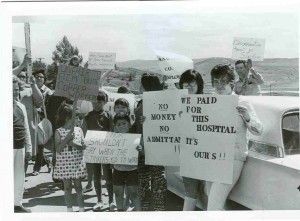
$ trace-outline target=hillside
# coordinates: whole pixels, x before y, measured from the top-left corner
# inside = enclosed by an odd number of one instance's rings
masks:
[[[253,66],[255,67],[258,72],[262,74],[266,82],[266,84],[262,86],[262,90],[270,90],[270,84],[272,90],[299,90],[299,58],[292,59],[278,58],[274,58],[272,59],[266,59],[260,62],[253,62]],[[133,61],[121,62],[117,63],[119,74],[119,76],[111,77],[106,85],[115,86],[120,86],[124,84],[128,86],[133,90],[138,90],[140,86],[139,84],[141,75],[146,72],[158,74],[161,79],[161,72],[159,68],[158,64],[156,60],[131,60]],[[213,57],[215,58],[210,58],[194,59],[194,69],[201,73],[205,83],[205,91],[212,91],[211,85],[210,72],[213,67],[218,64],[225,62],[229,62],[234,65],[235,61],[229,58]],[[128,81],[130,74],[132,81]],[[236,75],[236,79],[238,79],[237,74]]]

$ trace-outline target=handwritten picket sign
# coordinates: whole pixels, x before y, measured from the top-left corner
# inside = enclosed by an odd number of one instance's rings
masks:
[[[194,65],[193,64],[193,60],[185,56],[169,52],[158,50],[154,50],[157,56],[159,66],[165,78],[167,83],[174,83],[179,82],[180,76],[183,72],[189,69],[193,69]]]
[[[241,38],[237,37],[233,39],[232,58],[232,59],[239,60],[243,60],[252,59],[252,61],[263,61],[264,59],[265,45],[265,39],[249,38]]]
[[[80,99],[78,100],[96,101],[99,89],[101,74],[101,72],[80,67],[76,67],[63,64],[59,65],[58,73],[56,82],[55,93],[56,96],[61,96],[74,99],[75,98]]]
[[[30,58],[32,56],[31,51],[31,45],[30,24],[31,23],[27,22],[25,23],[24,24],[24,28],[25,42],[25,46],[26,52]],[[31,63],[27,63],[27,74],[29,78],[32,74],[32,63],[30,62]]]
[[[182,97],[182,111],[180,129],[181,127],[181,141],[180,164],[180,172],[182,176],[203,180],[221,183],[232,184],[233,174],[234,151],[236,135],[237,123],[238,117],[236,107],[238,103],[238,96],[214,95],[190,95]]]
[[[132,134],[116,133],[104,131],[100,131],[88,130],[85,139],[85,143],[87,147],[84,151],[84,162],[89,163],[117,164],[128,165],[138,165],[138,152],[136,148],[140,143],[141,134]]]
[[[147,118],[143,124],[143,135],[145,151],[145,163],[149,165],[177,166],[179,165],[180,143],[181,140],[179,127],[180,119],[179,115],[181,99],[180,98],[182,94],[188,94],[187,90],[169,90],[165,91],[145,92],[143,94],[143,115]]]
[[[88,65],[89,69],[96,70],[114,69],[115,68],[116,60],[116,53],[100,52],[89,52],[89,54]]]

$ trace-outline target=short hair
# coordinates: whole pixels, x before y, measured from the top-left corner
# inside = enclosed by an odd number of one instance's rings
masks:
[[[26,71],[20,71],[22,72],[18,73],[17,77],[18,77],[22,74],[20,73],[25,73],[25,78],[27,75]]]
[[[44,78],[44,81],[48,80],[47,79],[45,72],[45,69],[39,69],[34,71],[33,70],[32,75],[35,76],[40,73],[43,74]]]
[[[68,65],[73,66],[74,66],[72,62],[73,62],[74,59],[77,59],[78,61],[78,63],[76,67],[79,67],[80,60],[79,56],[75,55],[73,55],[67,63]]]
[[[247,61],[243,60],[238,60],[235,62],[235,66],[238,64],[243,64],[246,69],[247,65]]]
[[[117,93],[129,93],[130,92],[128,88],[125,86],[120,86],[118,89]]]
[[[159,76],[153,75],[155,74],[144,73],[141,78],[141,83],[145,91],[159,91],[163,89],[163,85],[160,81],[158,77]]]
[[[125,120],[130,124],[131,123],[129,115],[125,114],[116,114],[114,117],[113,121],[115,126],[115,124],[116,124],[118,120]]]
[[[182,73],[180,77],[179,84],[180,89],[183,89],[183,83],[189,83],[195,80],[198,86],[198,89],[196,94],[203,94],[204,82],[202,77],[200,73],[195,70],[191,69],[187,70],[183,73]]]
[[[60,106],[57,113],[57,117],[56,121],[57,127],[61,127],[65,125],[66,121],[72,117],[73,105],[71,104],[66,103],[66,101],[63,101]]]
[[[219,64],[214,67],[211,71],[211,77],[212,87],[214,87],[214,79],[219,79],[223,77],[223,76],[227,76],[227,83],[234,83],[235,79],[234,70],[233,66],[229,63],[224,63],[226,64]]]
[[[117,99],[114,103],[114,111],[115,109],[116,104],[117,105],[121,105],[127,107],[128,108],[128,112],[126,113],[130,114],[129,106],[129,102],[124,98],[121,98]]]
[[[100,90],[99,91],[97,97],[97,101],[102,101],[107,102],[108,100],[108,96],[104,91]]]
[[[22,91],[24,89],[25,83],[18,78],[17,76],[13,75],[12,78],[12,82],[13,84],[17,83],[19,88],[19,91]]]

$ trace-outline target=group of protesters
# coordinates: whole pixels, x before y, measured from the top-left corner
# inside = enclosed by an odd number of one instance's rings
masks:
[[[88,130],[108,131],[118,133],[133,133],[143,135],[143,123],[147,120],[143,115],[143,98],[137,103],[134,113],[130,113],[129,102],[123,98],[117,99],[114,104],[114,114],[104,110],[104,106],[108,101],[107,93],[101,87],[112,70],[105,72],[101,77],[97,99],[93,104],[93,110],[86,114],[80,114],[76,108],[78,101],[54,95],[52,90],[45,86],[46,75],[44,70],[35,70],[28,80],[25,69],[31,58],[26,54],[23,61],[18,67],[13,69],[13,117],[14,139],[14,212],[32,212],[22,205],[23,194],[27,191],[24,186],[29,160],[35,161],[32,174],[38,176],[42,167],[47,165],[49,174],[52,170],[53,180],[63,188],[66,207],[68,212],[73,212],[72,189],[74,187],[80,212],[84,212],[84,193],[91,191],[95,188],[97,201],[93,207],[93,211],[103,211],[103,206],[101,181],[105,178],[109,201],[109,211],[126,211],[130,207],[134,211],[165,211],[167,185],[164,166],[150,165],[145,164],[145,155],[143,137],[140,144],[136,147],[139,152],[138,165],[114,165],[95,163],[84,163],[83,158],[83,151],[86,147],[84,138]],[[240,117],[238,121],[234,160],[233,179],[233,184],[226,184],[211,182],[208,197],[207,210],[224,210],[227,197],[237,181],[240,175],[247,156],[247,131],[257,135],[261,134],[263,128],[251,104],[243,100],[243,96],[239,96],[239,102],[236,110]],[[229,63],[217,64],[211,71],[211,82],[216,94],[225,95],[260,95],[260,85],[264,83],[262,76],[252,67],[252,60],[238,60],[235,64],[235,69],[240,79],[235,80],[234,67]],[[52,124],[54,134],[52,140],[53,147],[52,163],[44,151],[44,145],[37,145],[37,125],[46,115]],[[179,80],[178,89],[188,89],[188,94],[203,94],[204,88],[204,82],[200,73],[195,70],[191,69],[183,72]],[[195,210],[198,196],[200,187],[204,181],[191,178],[183,177],[185,192],[183,211]],[[147,91],[159,91],[167,89],[157,75],[144,73],[141,77],[140,93]],[[76,55],[69,59],[68,65],[79,67],[79,59]],[[123,86],[119,88],[118,93],[130,93],[129,89]],[[82,179],[87,179],[87,185],[82,187]],[[134,119],[130,116],[134,115]]]

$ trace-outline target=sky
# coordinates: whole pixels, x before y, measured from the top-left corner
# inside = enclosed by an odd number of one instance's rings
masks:
[[[125,15],[121,14],[111,15],[90,15],[80,16],[76,15],[66,16],[44,16],[32,17],[35,21],[30,24],[31,32],[31,38],[32,56],[33,60],[40,57],[48,64],[52,62],[52,53],[55,49],[56,44],[66,35],[72,45],[77,46],[80,52],[83,56],[83,61],[87,61],[89,52],[116,52],[117,56],[117,61],[125,61],[137,59],[150,60],[156,59],[153,49],[158,49],[184,55],[193,59],[212,57],[231,57],[232,51],[233,37],[259,38],[266,40],[265,53],[265,58],[298,58],[299,47],[298,42],[298,18],[296,14],[275,12],[267,13],[224,13],[203,12],[191,14],[137,14]],[[23,23],[12,23],[12,46],[25,47],[24,27]]]

